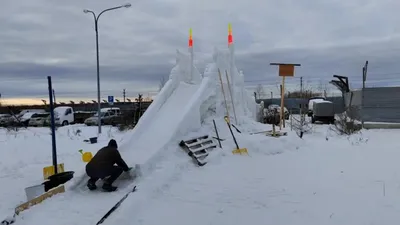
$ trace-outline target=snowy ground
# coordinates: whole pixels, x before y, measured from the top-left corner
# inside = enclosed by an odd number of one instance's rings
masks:
[[[165,150],[170,154],[161,161],[150,176],[146,177],[138,183],[138,191],[130,196],[123,204],[104,224],[144,224],[148,225],[165,224],[185,225],[224,224],[258,224],[262,225],[313,224],[397,224],[400,220],[400,162],[399,142],[394,141],[400,134],[400,130],[369,130],[348,138],[329,131],[328,125],[314,125],[313,133],[307,134],[301,139],[289,129],[288,137],[274,138],[259,134],[249,136],[249,132],[271,129],[269,125],[254,124],[250,127],[240,127],[242,134],[236,133],[240,147],[248,147],[250,156],[239,156],[230,154],[235,145],[230,137],[230,133],[222,121],[217,121],[221,137],[228,139],[223,142],[223,149],[214,149],[207,165],[199,168],[173,143]],[[0,167],[1,171],[0,215],[7,215],[20,201],[25,199],[23,188],[42,181],[42,168],[51,164],[51,138],[49,129],[30,129],[19,133],[16,137],[8,135],[3,131],[1,137]],[[16,224],[66,224],[95,224],[124,193],[83,194],[70,192],[53,197],[23,213]],[[96,128],[80,127],[83,138],[68,134],[67,130],[79,129],[71,126],[59,129],[57,140],[60,161],[65,162],[67,170],[82,170],[83,164],[77,151],[81,148],[94,151],[110,139],[105,131],[99,144],[89,145],[82,140],[96,134]],[[118,131],[110,132],[118,141],[124,137]]]
[[[247,136],[247,141],[259,142],[260,148],[249,147],[250,157],[230,155],[231,143],[203,168],[185,167],[183,172],[163,188],[155,192],[143,190],[145,197],[139,194],[130,198],[118,214],[111,218],[107,224],[144,224],[148,225],[165,224],[190,224],[194,225],[213,224],[284,224],[397,224],[400,220],[400,185],[399,142],[389,142],[399,136],[400,131],[378,130],[364,131],[362,135],[356,135],[349,139],[331,134],[326,141],[327,126],[317,124],[314,135],[305,135],[303,141],[292,133],[280,139],[268,138],[262,135]],[[251,144],[242,139],[243,146]],[[272,154],[278,149],[281,154]],[[138,201],[142,196],[142,202]]]

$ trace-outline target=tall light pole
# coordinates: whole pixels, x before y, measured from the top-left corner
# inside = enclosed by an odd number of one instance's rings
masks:
[[[82,11],[85,13],[90,13],[93,15],[95,24],[96,41],[96,45],[97,65],[97,98],[98,108],[97,112],[98,116],[98,132],[100,135],[101,131],[101,118],[100,114],[101,110],[100,88],[100,84],[99,65],[99,55],[98,36],[98,22],[99,18],[104,12],[113,10],[125,7],[126,8],[132,7],[130,3],[127,3],[127,4],[116,7],[106,9],[101,12],[96,16],[96,15],[93,11],[85,9]]]

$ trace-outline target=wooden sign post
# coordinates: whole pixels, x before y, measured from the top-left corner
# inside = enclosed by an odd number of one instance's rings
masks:
[[[282,123],[285,128],[285,120],[283,116],[284,114],[284,103],[285,83],[285,77],[293,77],[294,75],[294,67],[297,66],[301,66],[301,64],[297,64],[277,63],[270,63],[270,65],[278,65],[279,67],[279,76],[283,77],[282,78],[281,93],[281,100],[280,119],[280,129],[282,129]]]

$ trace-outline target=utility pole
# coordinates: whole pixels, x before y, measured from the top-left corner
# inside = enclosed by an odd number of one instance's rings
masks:
[[[300,77],[300,95],[302,99],[303,97],[303,77]]]
[[[93,15],[94,21],[94,25],[96,37],[96,46],[97,76],[97,112],[98,116],[97,120],[98,124],[98,134],[101,134],[101,106],[100,87],[100,81],[99,62],[99,50],[98,31],[98,21],[100,16],[104,13],[108,11],[119,9],[124,7],[127,8],[131,7],[131,3],[126,3],[128,4],[118,6],[116,7],[109,8],[102,11],[97,15],[92,11],[90,10],[84,9],[83,12],[86,13],[90,13]]]
[[[56,100],[55,91],[53,88],[52,91],[53,97],[54,105],[56,105]]]
[[[361,110],[361,116],[362,128],[364,128],[364,94],[365,84],[367,73],[368,64],[368,60],[367,60],[364,67],[363,68],[362,82],[363,84],[362,89],[362,93]]]
[[[300,98],[303,102],[304,99],[303,90],[303,77],[300,77]],[[304,104],[302,104],[304,103],[300,104],[300,108],[301,122],[301,126],[303,126],[304,121],[303,110]]]
[[[303,77],[300,77],[300,99],[304,99],[303,90]],[[300,114],[302,112],[303,104],[301,104],[300,110]]]
[[[303,137],[305,121],[305,116],[303,112],[303,109],[305,105],[303,101],[304,99],[305,101],[303,90],[303,77],[300,77],[300,98],[302,103],[300,105],[300,136],[298,137],[302,138]]]
[[[126,94],[126,89],[123,89],[123,101],[125,104]]]

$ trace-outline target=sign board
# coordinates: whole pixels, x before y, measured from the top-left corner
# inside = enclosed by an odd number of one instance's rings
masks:
[[[294,65],[287,65],[281,64],[283,65],[279,65],[279,76],[294,76]]]
[[[108,96],[108,101],[109,105],[113,105],[114,101],[114,96]]]

